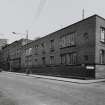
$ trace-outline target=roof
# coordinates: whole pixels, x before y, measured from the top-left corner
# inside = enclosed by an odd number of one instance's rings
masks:
[[[65,27],[54,32],[50,33],[47,35],[36,40],[31,41],[33,42],[27,43],[29,44],[33,43],[39,40],[41,40],[41,39],[53,34],[65,29],[79,23],[89,19],[94,17],[98,17],[104,19],[105,21],[105,19],[100,16],[96,14],[95,14],[91,16],[77,22]]]

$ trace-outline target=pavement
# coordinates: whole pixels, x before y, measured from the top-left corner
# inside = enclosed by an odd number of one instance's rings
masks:
[[[15,73],[16,75],[20,75],[33,77],[38,78],[47,79],[61,81],[68,82],[82,84],[88,84],[101,82],[105,82],[105,78],[103,79],[99,79],[85,80],[78,79],[66,78],[58,77],[48,76],[42,75],[28,74],[21,73],[11,72],[7,72],[10,73]]]

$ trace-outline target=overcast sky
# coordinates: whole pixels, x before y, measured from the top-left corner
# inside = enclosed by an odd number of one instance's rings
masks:
[[[76,22],[82,19],[82,10],[84,7],[85,13],[85,18],[90,16],[94,14],[97,14],[105,18],[105,0],[0,0],[0,38],[5,38],[9,39],[9,43],[19,39],[21,38],[25,38],[25,34],[26,30],[29,30],[29,37],[30,39],[34,39],[37,37],[41,37],[46,35],[57,30]],[[13,35],[11,32],[22,33],[22,34]]]

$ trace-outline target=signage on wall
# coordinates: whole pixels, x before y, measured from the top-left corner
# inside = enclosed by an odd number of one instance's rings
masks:
[[[94,66],[86,66],[86,69],[95,69]]]

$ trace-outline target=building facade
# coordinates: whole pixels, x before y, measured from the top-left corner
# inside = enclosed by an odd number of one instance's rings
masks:
[[[50,72],[50,71],[54,65],[53,71],[51,71],[52,74],[54,70],[55,72],[55,74],[59,75],[59,72],[63,74],[67,74],[65,73],[66,71],[69,76],[85,76],[89,77],[89,75],[94,78],[95,76],[95,69],[94,71],[95,65],[94,67],[95,61],[95,47],[96,23],[96,17],[99,17],[95,15],[93,16],[88,18],[74,24],[62,29],[48,35],[44,37],[34,41],[25,46],[23,46],[22,52],[23,52],[21,64],[23,67],[26,66],[33,68],[40,66],[40,67],[43,66],[42,69],[44,68]],[[93,69],[86,70],[86,66],[88,65]],[[41,74],[41,72],[47,72],[42,70],[41,71],[41,67],[39,70]],[[34,71],[35,73],[35,71],[39,73],[37,70],[39,69],[37,67]],[[64,71],[62,70],[61,69],[61,65],[63,69],[64,67]],[[58,73],[58,71],[56,72],[57,69],[60,69]],[[75,74],[77,73],[75,72],[81,72],[79,73]],[[44,67],[47,66],[46,68]]]
[[[104,78],[105,76],[105,19],[97,15],[93,15],[93,16],[87,18],[71,25],[55,32],[48,35],[37,40],[35,40],[21,47],[21,53],[19,57],[21,58],[20,65],[21,65],[21,69],[27,68],[33,72],[34,73],[39,74],[52,75],[68,77],[73,77],[100,78]],[[12,56],[10,57],[13,57],[13,54]],[[16,59],[16,55],[14,55],[15,56]]]
[[[27,39],[21,39],[19,40],[14,42],[10,44],[9,44],[2,48],[2,56],[5,67],[4,68],[10,71],[14,71],[21,68],[21,55],[22,51],[21,53],[22,49],[22,45],[23,46],[27,43]]]

